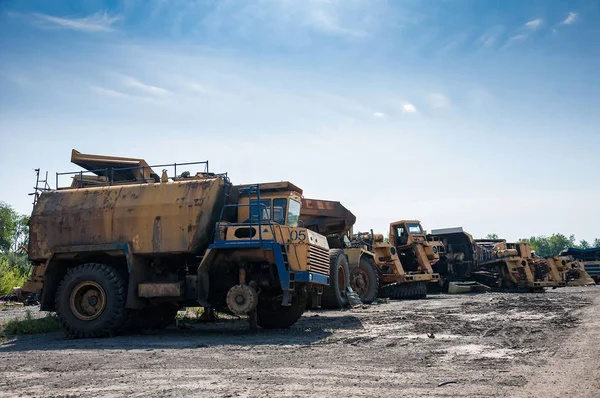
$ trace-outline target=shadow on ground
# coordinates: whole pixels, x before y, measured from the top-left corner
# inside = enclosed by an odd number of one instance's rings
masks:
[[[159,331],[154,331],[138,334],[125,334],[109,338],[79,339],[65,339],[64,334],[60,332],[26,336],[18,336],[0,344],[0,352],[37,351],[70,350],[104,350],[182,349],[205,348],[215,346],[249,346],[272,345],[278,346],[297,345],[309,345],[320,341],[332,335],[331,329],[339,328],[348,329],[363,329],[361,319],[351,315],[346,315],[331,317],[312,313],[308,313],[289,329],[266,330],[262,329],[257,332],[249,332],[248,323],[245,319],[221,320],[214,323],[201,323],[190,325],[186,325],[184,329],[178,329],[174,327]]]

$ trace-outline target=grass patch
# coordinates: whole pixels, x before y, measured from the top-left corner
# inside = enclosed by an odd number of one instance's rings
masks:
[[[13,318],[6,321],[0,325],[0,336],[16,335],[37,334],[51,332],[59,329],[59,323],[56,315],[52,314],[48,314],[42,318],[33,318],[30,311],[26,311],[25,319],[21,319]]]

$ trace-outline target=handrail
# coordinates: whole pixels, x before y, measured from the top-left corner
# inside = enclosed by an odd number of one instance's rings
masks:
[[[150,180],[154,181],[154,179],[145,177],[145,173],[146,169],[149,169],[165,167],[174,167],[175,178],[180,178],[177,174],[177,167],[193,165],[205,165],[203,173],[209,173],[209,161],[201,161],[199,162],[191,162],[164,164],[123,167],[111,167],[89,170],[84,170],[64,172],[57,172],[56,174],[55,189],[59,189],[59,177],[66,175],[80,175],[80,187],[83,187],[83,175],[96,175],[100,177],[105,177],[107,181],[86,181],[86,184],[91,185],[112,185],[115,183],[123,183],[140,181],[143,182]],[[136,178],[129,180],[121,180],[115,181],[115,173],[132,170],[141,170],[142,178],[140,179]],[[215,177],[224,179],[229,182],[228,173],[214,173]]]
[[[223,215],[226,208],[250,207],[249,216],[249,222],[241,223],[228,223],[227,226],[248,226],[251,231],[254,225],[258,225],[258,241],[261,246],[263,244],[262,225],[268,225],[274,240],[276,240],[275,235],[274,222],[269,218],[266,223],[263,222],[262,211],[267,210],[267,206],[260,201],[260,188],[259,183],[245,188],[241,188],[238,192],[242,195],[248,195],[249,204],[243,204],[238,203],[234,204],[227,204],[223,205],[215,233],[215,241],[223,241],[226,239],[220,239],[219,236],[223,219]],[[255,206],[259,208],[258,222],[253,224],[252,209]],[[256,193],[256,203],[251,203],[254,199],[250,197],[254,193]],[[251,234],[247,240],[248,241],[255,242]],[[239,243],[245,241],[234,241],[231,243]],[[270,211],[266,213],[270,215]]]

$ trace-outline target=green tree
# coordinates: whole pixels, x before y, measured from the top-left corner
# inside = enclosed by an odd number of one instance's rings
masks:
[[[581,240],[578,246],[576,247],[583,249],[587,249],[591,248],[591,245],[585,240]]]
[[[4,253],[8,253],[13,246],[14,240],[17,233],[18,214],[14,210],[11,206],[3,202],[0,202],[0,252]]]
[[[491,234],[487,234],[485,238],[488,239],[494,239],[492,240],[498,239],[498,235],[494,233],[489,233]]]
[[[560,233],[556,233],[548,237],[543,235],[529,238],[521,239],[521,241],[529,242],[532,250],[534,250],[538,256],[545,257],[549,257],[557,255],[562,251],[570,247],[576,247],[575,236],[571,235],[568,237]]]
[[[596,238],[593,243],[593,247],[598,248],[600,247],[600,238]]]

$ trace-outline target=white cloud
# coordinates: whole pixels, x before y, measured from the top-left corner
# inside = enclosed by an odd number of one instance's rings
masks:
[[[91,85],[90,88],[93,91],[98,94],[105,95],[110,97],[119,98],[126,98],[130,97],[128,95],[121,92],[115,90],[109,89],[103,87]]]
[[[538,18],[539,19],[535,19],[524,24],[526,25],[523,25],[527,28],[534,30],[538,29],[543,23],[543,20]]]
[[[408,113],[413,113],[417,112],[417,110],[415,106],[413,104],[409,103],[405,103],[402,107],[403,112]]]
[[[381,112],[375,112],[374,111],[373,116],[380,118],[384,118],[388,116],[385,113]]]
[[[451,104],[450,100],[443,94],[439,93],[431,93],[427,95],[427,99],[430,107],[433,109],[440,109],[449,107]]]
[[[569,12],[567,18],[561,23],[567,25],[574,24],[578,19],[578,14],[574,12]]]
[[[512,36],[508,39],[502,48],[507,48],[518,42],[521,42],[527,39],[528,36],[525,34],[521,34],[523,33]]]
[[[113,25],[122,19],[120,16],[111,16],[105,12],[98,12],[87,17],[79,18],[73,18],[59,17],[38,13],[30,14],[34,22],[43,27],[51,26],[87,32],[110,32],[115,30]]]
[[[129,87],[133,88],[146,93],[157,96],[161,96],[171,93],[167,90],[156,86],[145,84],[134,78],[130,77],[126,77],[124,80],[125,85]]]
[[[502,34],[504,32],[505,28],[501,26],[497,26],[487,31],[479,37],[478,42],[482,44],[483,46],[487,47],[491,47],[498,42],[498,40]]]

